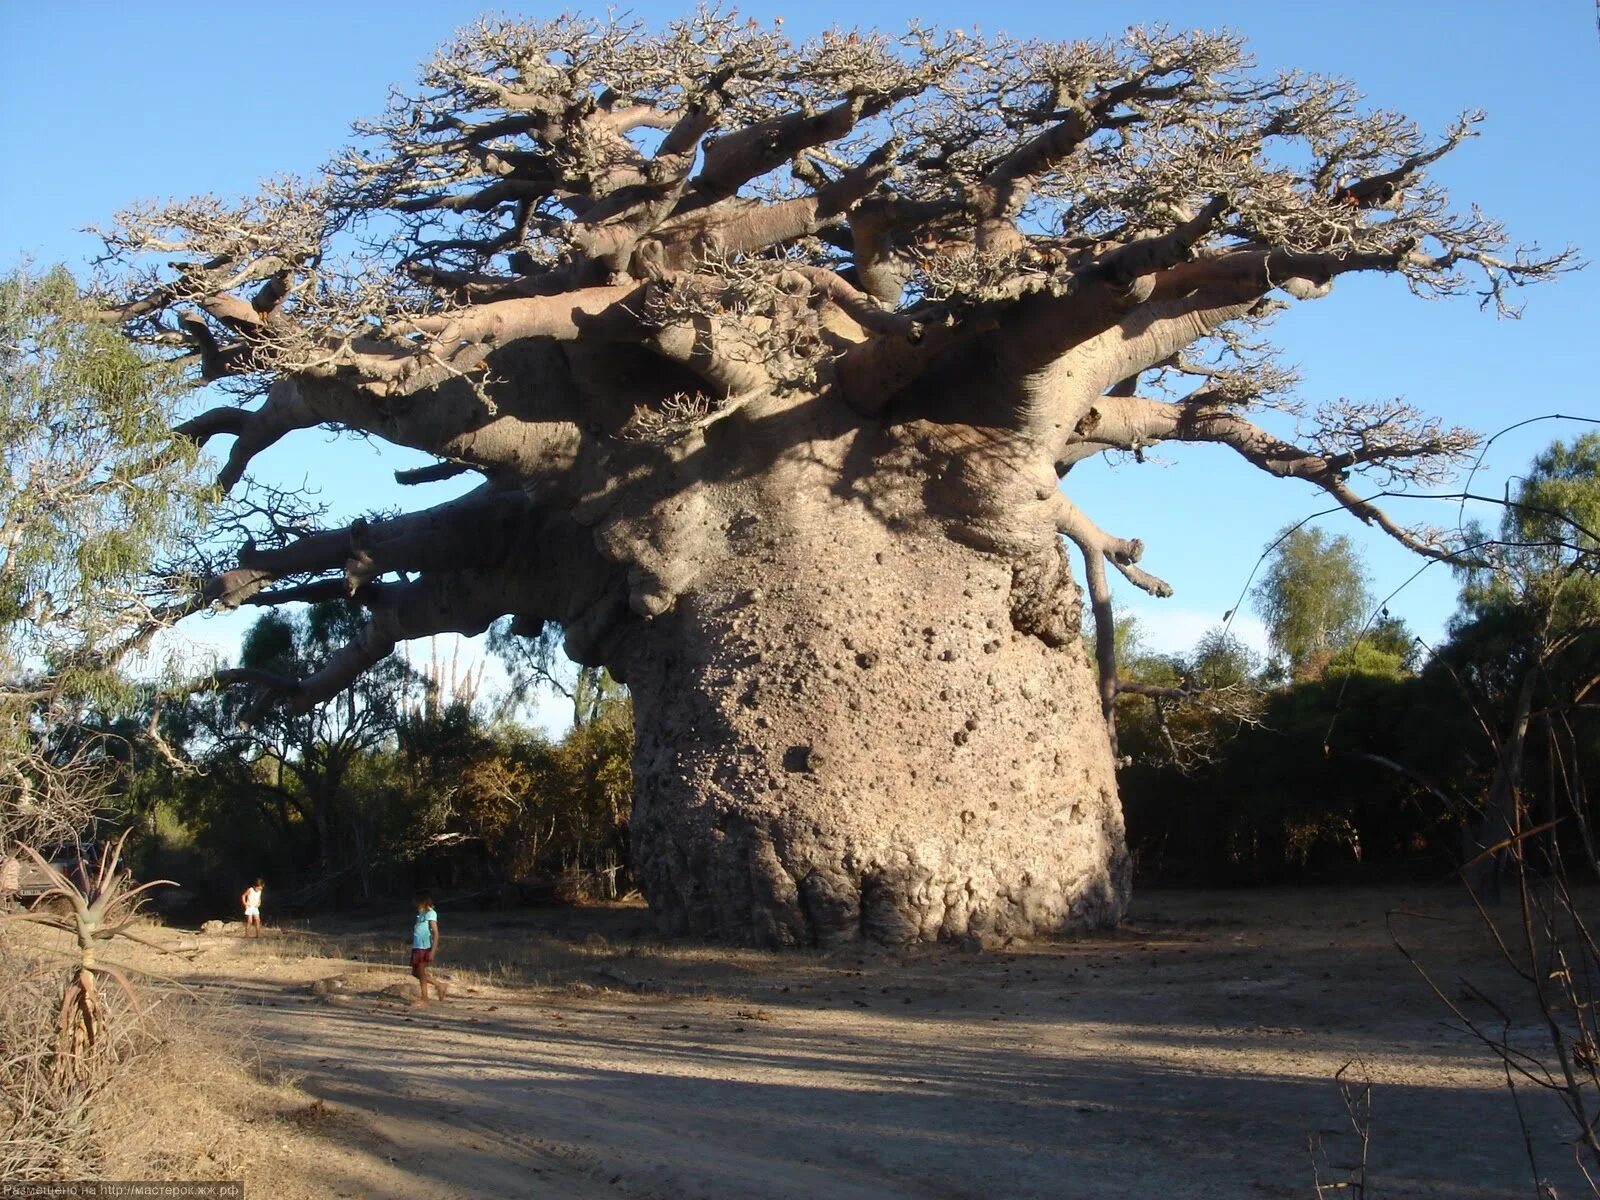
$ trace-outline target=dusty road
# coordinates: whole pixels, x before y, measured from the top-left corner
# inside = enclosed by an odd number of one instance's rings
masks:
[[[1333,1074],[1354,1058],[1373,1083],[1370,1197],[1529,1197],[1529,1165],[1501,1071],[1447,1016],[1390,942],[1384,912],[1409,907],[1445,920],[1401,922],[1453,997],[1466,977],[1493,991],[1501,980],[1466,902],[1443,891],[1144,892],[1128,925],[1115,934],[978,953],[951,948],[841,955],[766,954],[660,943],[641,909],[457,915],[443,908],[445,967],[458,963],[458,999],[421,1010],[407,1007],[390,928],[346,926],[261,939],[201,938],[186,980],[244,1010],[259,1032],[262,1058],[322,1103],[285,1130],[286,1159],[307,1194],[370,1197],[711,1198],[987,1198],[1315,1197],[1309,1139],[1321,1138],[1334,1165],[1359,1154]],[[1582,1193],[1558,1111],[1546,1096],[1525,1099],[1541,1172],[1568,1198]],[[316,996],[307,984],[338,976],[344,987]]]

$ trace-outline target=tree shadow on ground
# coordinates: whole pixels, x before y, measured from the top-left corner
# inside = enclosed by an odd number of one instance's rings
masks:
[[[331,1105],[368,1115],[370,1136],[388,1138],[397,1162],[442,1188],[501,1195],[474,1179],[521,1179],[519,1194],[647,1196],[1235,1197],[1313,1195],[1307,1136],[1324,1136],[1336,1161],[1355,1152],[1332,1073],[1352,1057],[1363,1060],[1376,1085],[1372,1165],[1385,1197],[1525,1196],[1530,1176],[1511,1104],[1481,1053],[1450,1028],[1387,939],[1382,912],[1414,897],[1256,893],[1150,901],[1120,933],[979,955],[938,948],[907,953],[761,954],[631,937],[638,913],[582,917],[457,919],[452,945],[521,933],[515,952],[535,963],[541,937],[568,938],[566,966],[543,963],[547,987],[502,980],[457,1004],[415,1011],[367,994],[325,1003],[300,990],[224,972],[191,982],[226,991],[259,1018],[266,1053]],[[1566,1194],[1578,1185],[1556,1111],[1539,1101],[1530,1110],[1541,1170]],[[1446,964],[1487,970],[1446,894],[1424,896],[1452,920],[1433,949]],[[592,979],[624,969],[643,990],[597,987]]]

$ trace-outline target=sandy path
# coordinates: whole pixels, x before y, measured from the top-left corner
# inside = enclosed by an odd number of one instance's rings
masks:
[[[306,1156],[333,1194],[369,1196],[590,1198],[1163,1197],[1314,1196],[1307,1135],[1323,1135],[1336,1162],[1356,1150],[1332,1076],[1350,1058],[1362,1058],[1374,1083],[1373,1194],[1389,1199],[1528,1196],[1528,1168],[1501,1078],[1460,1032],[1452,1030],[1387,940],[1381,913],[1407,900],[1391,893],[1243,893],[1144,896],[1129,928],[1113,936],[980,955],[947,950],[842,957],[691,952],[627,937],[639,914],[595,914],[612,939],[551,987],[484,986],[458,1002],[416,1011],[370,990],[328,999],[307,994],[302,984],[354,964],[262,956],[256,946],[229,945],[191,977],[252,1010],[269,1056],[341,1116],[322,1131],[330,1154]],[[1466,915],[1445,892],[1421,900],[1454,921],[1429,930],[1433,956],[1447,972],[1492,973],[1474,958]],[[1580,1194],[1550,1105],[1533,1108],[1543,1171],[1567,1196]],[[523,922],[484,921],[483,942],[531,949],[572,937],[535,913]],[[643,983],[643,995],[581,987],[582,979]]]

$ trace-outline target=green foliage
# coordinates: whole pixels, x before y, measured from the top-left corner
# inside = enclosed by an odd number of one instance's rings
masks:
[[[1330,653],[1349,643],[1359,630],[1369,607],[1365,570],[1355,546],[1345,534],[1330,535],[1312,526],[1286,531],[1268,560],[1267,568],[1252,593],[1257,607],[1267,625],[1272,650],[1286,658],[1295,677],[1316,673]]]
[[[191,873],[209,878],[215,898],[237,893],[245,878],[265,874],[278,886],[289,882],[368,897],[378,884],[374,872],[407,819],[390,804],[385,767],[374,760],[391,753],[407,700],[418,680],[402,658],[386,659],[334,699],[302,713],[277,705],[244,722],[241,718],[252,697],[233,691],[200,694],[164,713],[162,731],[167,741],[187,754],[200,770],[194,778],[171,779],[159,803],[138,796],[143,808],[161,808],[186,830]],[[292,615],[270,609],[253,624],[242,640],[239,665],[264,673],[299,678],[323,668],[361,623],[362,613],[347,601],[329,601]]]
[[[559,677],[561,630],[555,622],[545,622],[534,636],[526,636],[513,630],[515,623],[511,618],[503,618],[491,624],[488,634],[488,647],[500,660],[507,673],[508,689],[505,706],[508,712],[524,706],[541,688],[549,688],[566,693],[566,689]]]
[[[150,358],[96,318],[67,272],[59,268],[39,276],[21,268],[0,280],[0,655],[0,838],[58,836],[86,817],[87,796],[105,781],[90,758],[101,751],[83,733],[88,709],[105,710],[128,702],[134,692],[116,670],[128,650],[142,647],[170,615],[164,608],[187,586],[151,572],[175,553],[214,496],[193,444],[169,432],[179,413],[182,390],[174,370]]]
[[[20,270],[0,281],[0,452],[5,466],[0,491],[0,616],[6,628],[7,675],[88,649],[103,649],[106,641],[148,616],[144,590],[150,565],[166,556],[196,521],[211,493],[192,442],[171,435],[183,391],[171,367],[146,357],[113,329],[96,321],[69,274],[59,269],[39,277]]]
[[[1362,636],[1362,641],[1396,660],[1400,670],[1407,672],[1415,670],[1421,655],[1422,645],[1402,619],[1390,615],[1385,609]]]
[[[1118,608],[1113,614],[1113,641],[1115,660],[1120,669],[1146,659],[1142,632],[1136,614]],[[1081,633],[1091,660],[1095,660],[1097,653],[1097,632],[1090,606],[1084,605]]]
[[[1442,800],[1435,787],[1451,798],[1481,786],[1481,761],[1463,753],[1472,720],[1444,672],[1416,676],[1388,670],[1331,669],[1321,678],[1295,681],[1265,693],[1253,721],[1213,727],[1211,754],[1194,758],[1184,771],[1158,753],[1137,759],[1121,776],[1131,843],[1145,873],[1223,883],[1302,878],[1366,866],[1389,867],[1411,864],[1431,872],[1445,868],[1457,850],[1463,814],[1459,805]],[[1393,666],[1393,655],[1355,648],[1349,653],[1368,665]]]
[[[561,653],[562,630],[555,622],[546,622],[535,635],[529,636],[514,631],[515,621],[508,618],[493,623],[488,632],[488,646],[505,668],[509,682],[500,710],[503,716],[522,710],[540,691],[555,691],[572,702],[574,726],[583,726],[593,721],[605,708],[625,695],[625,690],[601,667],[580,666],[572,671]]]
[[[1524,791],[1535,798],[1578,787],[1600,767],[1600,711],[1582,687],[1600,688],[1600,641],[1586,600],[1594,583],[1594,544],[1588,533],[1600,443],[1584,439],[1540,456],[1517,493],[1528,510],[1507,519],[1498,570],[1473,573],[1447,642],[1423,665],[1405,623],[1383,612],[1362,630],[1356,605],[1308,624],[1324,638],[1293,679],[1277,681],[1242,642],[1212,629],[1185,655],[1143,651],[1132,616],[1116,621],[1117,653],[1125,677],[1170,694],[1125,694],[1117,701],[1123,792],[1131,843],[1144,873],[1225,882],[1327,877],[1358,868],[1414,871],[1434,878],[1455,864],[1495,770],[1497,730],[1529,664],[1541,661],[1550,681],[1540,694],[1566,758],[1529,752]],[[632,721],[626,692],[601,672],[556,673],[540,642],[519,639],[526,656],[573,701],[577,724],[558,742],[519,726],[469,692],[452,694],[438,682],[392,678],[393,696],[356,692],[357,706],[300,717],[316,736],[248,753],[228,730],[239,702],[215,698],[187,715],[162,714],[171,741],[213,750],[207,777],[171,782],[150,818],[174,853],[232,873],[217,894],[230,904],[243,874],[310,884],[332,871],[349,897],[427,882],[436,886],[610,896],[625,888]],[[292,618],[270,613],[246,637],[241,661],[262,670],[300,675],[317,668],[347,636],[356,614],[336,604]],[[1282,574],[1288,596],[1334,564],[1347,584],[1360,573],[1346,542],[1317,535],[1294,540]],[[324,742],[365,711],[390,714],[374,736],[336,762]],[[319,865],[318,811],[332,816],[329,867]],[[319,808],[317,769],[338,782],[330,807]],[[1570,838],[1589,836],[1570,822]]]
[[[1262,590],[1277,649],[1295,660],[1295,678],[1268,691],[1254,721],[1229,724],[1200,708],[1185,710],[1138,696],[1119,701],[1121,744],[1135,759],[1121,776],[1131,842],[1146,871],[1228,881],[1295,877],[1364,865],[1445,871],[1458,864],[1481,822],[1530,671],[1536,684],[1518,786],[1528,821],[1559,820],[1554,836],[1599,870],[1598,821],[1587,781],[1600,774],[1600,543],[1600,436],[1553,444],[1522,477],[1493,538],[1479,534],[1486,563],[1466,572],[1460,607],[1444,645],[1419,669],[1416,639],[1387,611],[1358,633],[1360,566],[1343,540],[1296,533],[1287,537]],[[1190,657],[1140,662],[1133,676],[1156,684],[1201,679],[1209,652],[1204,642]],[[1231,668],[1212,675],[1220,683],[1237,677]],[[1344,598],[1339,604],[1323,603],[1325,591]]]
[[[421,676],[394,658],[363,677],[353,690],[305,714],[272,712],[248,730],[237,727],[236,713],[248,699],[221,694],[198,698],[185,712],[164,714],[162,727],[171,743],[185,747],[205,769],[202,775],[175,777],[152,764],[128,799],[146,812],[147,854],[141,868],[202,881],[202,899],[212,910],[228,911],[245,880],[265,875],[279,904],[318,907],[404,891],[419,883],[462,890],[555,890],[565,895],[613,897],[627,886],[627,825],[631,804],[632,701],[604,672],[580,672],[570,693],[581,721],[558,743],[507,718],[504,705],[480,704],[475,676],[447,679],[438,663]],[[317,669],[346,640],[358,615],[336,602],[291,615],[274,610],[260,617],[243,638],[240,664],[263,672],[301,675]]]
[[[626,690],[605,669],[584,667],[579,670],[573,687],[574,723],[579,729],[588,727],[608,718],[615,719],[620,712],[632,713]]]
[[[1504,508],[1497,539],[1483,539],[1483,562],[1466,572],[1461,615],[1452,630],[1455,644],[1478,653],[1456,656],[1456,674],[1465,699],[1473,708],[1498,768],[1471,841],[1477,846],[1495,846],[1509,830],[1534,824],[1539,817],[1557,824],[1537,853],[1553,853],[1564,844],[1600,874],[1600,824],[1588,783],[1600,765],[1600,724],[1595,705],[1600,678],[1600,437],[1589,433],[1568,444],[1558,441],[1533,461]],[[1493,890],[1510,860],[1527,852],[1521,845],[1484,859],[1476,883]]]
[[[1557,709],[1591,700],[1595,680],[1600,678],[1600,461],[1600,436],[1584,435],[1569,445],[1558,441],[1533,461],[1503,513],[1495,538],[1478,529],[1472,540],[1482,544],[1481,562],[1464,570],[1460,607],[1440,659],[1454,673],[1466,699],[1479,707],[1486,729],[1503,722],[1524,674],[1533,669],[1539,677],[1541,703]],[[1586,706],[1573,716],[1578,728],[1592,719]]]
[[[288,615],[274,609],[266,612],[254,622],[241,641],[240,666],[281,673],[293,669],[297,656],[297,628]]]
[[[1203,635],[1188,660],[1188,676],[1192,685],[1209,690],[1216,690],[1250,685],[1260,671],[1260,665],[1255,654],[1242,640],[1220,628],[1214,628]]]
[[[1586,434],[1568,444],[1558,441],[1536,458],[1521,480],[1501,519],[1498,541],[1487,547],[1486,564],[1466,573],[1462,602],[1467,620],[1497,609],[1518,608],[1549,631],[1580,628],[1600,622],[1600,476],[1600,435]]]
[[[1260,667],[1255,655],[1237,638],[1218,628],[1206,632],[1189,655],[1136,655],[1122,666],[1125,677],[1147,687],[1195,692],[1191,700],[1128,691],[1116,702],[1120,749],[1134,762],[1183,777],[1214,759],[1241,728],[1255,720],[1261,697]]]
[[[597,672],[590,685],[579,684],[586,718],[557,743],[509,722],[485,722],[468,706],[457,705],[429,715],[403,729],[399,748],[431,799],[424,822],[429,834],[415,851],[453,869],[470,868],[502,887],[554,885],[565,895],[615,897],[626,878],[628,817],[631,809],[632,700],[608,677]]]
[[[1393,650],[1365,638],[1346,645],[1331,655],[1323,674],[1324,678],[1335,680],[1354,675],[1373,676],[1399,681],[1408,674],[1405,658]]]

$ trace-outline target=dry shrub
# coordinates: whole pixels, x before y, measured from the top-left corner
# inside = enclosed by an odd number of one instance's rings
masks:
[[[51,1069],[60,993],[53,974],[47,981],[34,964],[0,946],[0,1010],[6,1015],[0,1022],[0,1180],[25,1182],[92,1177],[104,1156],[103,1127],[93,1119],[98,1100],[116,1078],[119,1064],[109,1053],[98,1054],[82,1079],[64,1081]]]
[[[160,1033],[163,1027],[180,1028],[160,1002],[140,1019],[122,996],[102,997],[102,1035],[78,1057],[70,1074],[57,1070],[57,1027],[61,1004],[60,973],[48,960],[24,957],[14,938],[13,945],[0,949],[0,1008],[6,1015],[0,1026],[0,1177],[12,1182],[102,1177],[118,1162],[138,1165],[143,1124],[152,1116],[152,1085],[169,1072],[171,1043]]]
[[[74,1076],[64,1078],[52,1068],[61,995],[58,959],[63,950],[39,930],[10,930],[0,939],[0,1174],[9,1183],[81,1178],[244,1180],[247,1193],[287,1198],[315,1194],[295,1191],[289,1181],[300,1173],[282,1136],[312,1101],[295,1088],[251,1069],[257,1056],[248,1034],[238,1029],[221,1003],[175,987],[140,987],[141,1017],[119,993],[106,993],[104,1031]]]
[[[265,1165],[256,1151],[264,1135],[245,1126],[252,1097],[264,1087],[247,1071],[248,1042],[227,1032],[220,1007],[177,991],[166,993],[151,1006],[143,1025],[152,1045],[130,1075],[131,1087],[117,1090],[104,1109],[120,1134],[107,1149],[107,1169],[116,1178],[245,1180],[248,1186]],[[283,1099],[277,1098],[262,1107],[268,1112],[289,1107]]]

